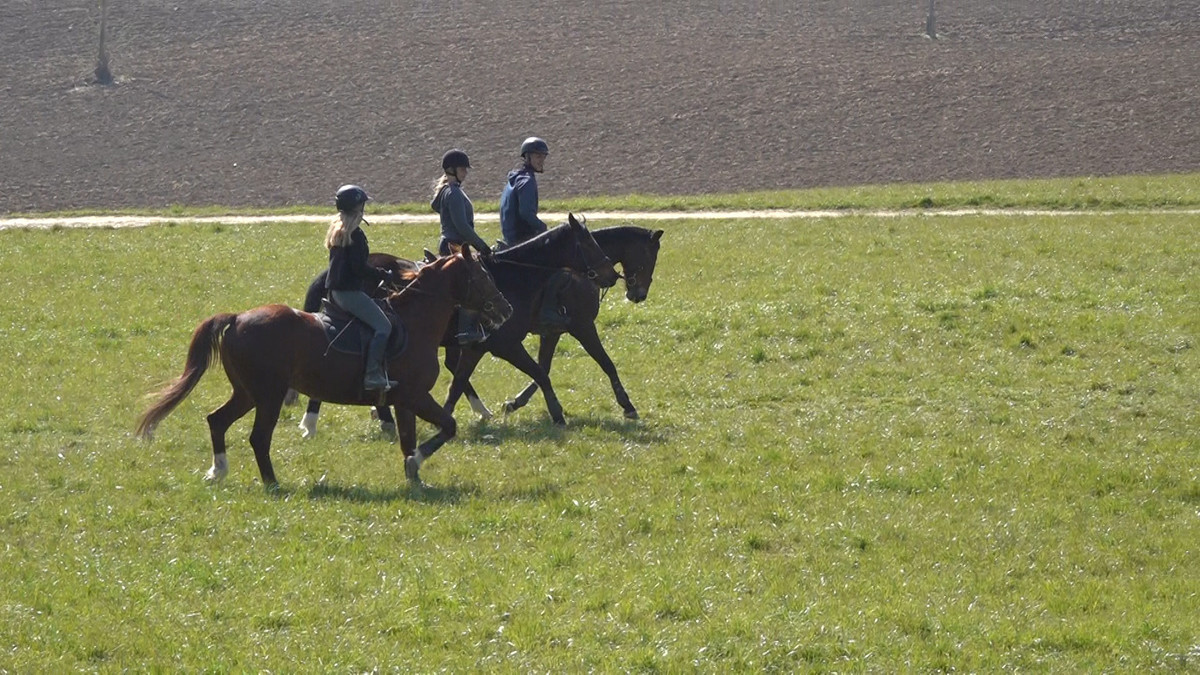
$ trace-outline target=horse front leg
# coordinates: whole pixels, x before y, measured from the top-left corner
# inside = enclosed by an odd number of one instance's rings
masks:
[[[544,372],[549,375],[551,368],[553,357],[562,334],[558,333],[552,333],[539,337],[539,353],[538,362]],[[536,382],[530,382],[514,399],[506,402],[504,406],[504,413],[514,412],[526,405],[539,388]]]
[[[473,411],[483,420],[490,420],[494,414],[485,406],[469,379],[462,384],[462,392],[466,397]],[[445,347],[444,365],[452,375],[456,373],[462,350],[458,345],[450,345]]]
[[[508,362],[533,379],[543,392],[548,411],[554,424],[564,427],[566,423],[562,408],[548,376],[526,351],[521,343],[517,343],[503,350],[493,350],[494,355]]]
[[[452,415],[459,400],[469,385],[470,377],[483,355],[482,351],[468,348],[459,350],[452,367],[454,375],[448,392],[446,401],[443,407],[447,414]],[[450,349],[447,348],[447,366],[451,368]]]
[[[408,457],[413,455],[417,445],[417,441],[415,425],[415,416],[412,411],[399,405],[395,405],[395,427],[397,439],[402,451],[404,457]]]
[[[405,472],[407,480],[415,487],[423,486],[418,473],[425,460],[456,435],[456,422],[452,415],[429,394],[425,391],[424,395],[404,405],[416,416],[437,426],[439,430],[435,435],[416,448],[412,455],[405,457]]]
[[[591,358],[598,364],[609,379],[615,396],[618,403],[622,408],[627,419],[638,419],[639,415],[632,403],[621,382],[616,368],[603,346],[594,324],[590,324],[572,333],[579,341]]]

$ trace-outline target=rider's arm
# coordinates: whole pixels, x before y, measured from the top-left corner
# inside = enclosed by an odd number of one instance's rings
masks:
[[[347,252],[347,261],[358,278],[365,280],[381,281],[389,278],[386,272],[369,264],[368,262],[369,248],[364,234],[362,238],[353,238]]]
[[[533,180],[525,180],[519,182],[515,187],[517,194],[518,211],[522,222],[531,229],[537,230],[532,234],[538,234],[549,229],[547,225],[538,217],[538,194],[536,184]]]
[[[468,212],[467,198],[459,190],[449,190],[445,196],[442,208],[444,209],[451,224],[457,234],[459,240],[470,244],[478,250],[483,251],[490,250],[487,244],[478,234],[475,230],[472,217]]]

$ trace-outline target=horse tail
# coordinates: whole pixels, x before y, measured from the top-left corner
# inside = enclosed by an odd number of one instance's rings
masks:
[[[201,323],[195,331],[190,345],[183,373],[173,382],[153,396],[158,398],[141,418],[137,427],[136,436],[143,438],[151,438],[157,425],[175,409],[192,391],[214,360],[219,360],[219,350],[223,333],[237,320],[237,314],[222,313],[213,316]]]

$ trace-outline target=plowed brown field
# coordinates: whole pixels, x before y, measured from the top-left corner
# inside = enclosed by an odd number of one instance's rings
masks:
[[[0,3],[0,213],[75,208],[218,204],[272,206],[325,203],[341,182],[360,182],[384,202],[425,199],[442,151],[457,145],[470,151],[475,168],[467,189],[477,199],[495,199],[523,136],[542,134],[553,148],[541,189],[544,198],[624,192],[691,193],[890,182],[1196,171],[1200,166],[1200,0],[938,1],[938,40],[924,37],[927,2],[729,0],[465,2],[461,0],[109,0],[108,48],[117,85],[92,84],[98,49],[97,1],[5,0]]]

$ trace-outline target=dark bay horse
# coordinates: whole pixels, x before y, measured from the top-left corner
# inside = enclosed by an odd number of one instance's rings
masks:
[[[361,391],[364,367],[363,357],[330,350],[326,332],[317,318],[284,305],[267,305],[238,314],[220,313],[202,322],[194,332],[182,375],[162,391],[138,424],[137,432],[140,437],[151,437],[158,424],[187,397],[207,370],[214,357],[218,357],[234,390],[227,402],[207,416],[213,448],[213,464],[205,477],[219,481],[228,471],[225,436],[229,427],[252,409],[256,410],[250,441],[264,486],[277,484],[270,457],[271,439],[288,387],[323,400],[354,405],[376,405],[378,396]],[[437,349],[456,305],[479,311],[484,323],[496,329],[513,313],[480,259],[468,249],[402,275],[409,285],[387,297],[387,304],[407,331],[407,347],[387,361],[388,376],[400,384],[386,393],[385,402],[395,407],[398,418],[414,423],[405,433],[415,438],[415,415],[439,427],[438,433],[405,456],[405,474],[410,482],[420,485],[420,464],[456,434],[456,421],[430,394],[439,372]]]
[[[633,303],[643,302],[647,297],[652,282],[663,231],[631,226],[619,226],[592,230],[594,239],[612,262],[621,266],[626,288],[626,298]],[[615,366],[604,348],[596,329],[595,320],[599,312],[600,298],[592,285],[581,279],[573,279],[571,285],[560,294],[567,309],[570,321],[566,331],[580,342],[588,355],[598,364],[609,379],[616,399],[627,419],[638,419],[638,414],[620,380]],[[549,375],[554,354],[562,333],[547,333],[540,336],[538,357],[539,365]],[[526,405],[538,388],[537,382],[531,382],[521,393],[504,405],[505,413],[512,412]],[[467,395],[479,399],[472,389],[467,389]],[[483,415],[490,415],[484,407]]]
[[[590,288],[613,286],[619,276],[589,230],[571,214],[567,222],[519,245],[496,251],[485,263],[503,294],[513,306],[513,315],[480,346],[460,347],[454,337],[454,327],[448,324],[442,343],[446,350],[446,366],[455,374],[445,408],[448,412],[452,412],[465,387],[469,387],[469,378],[484,353],[488,352],[510,363],[533,379],[542,391],[552,420],[557,424],[565,424],[561,406],[546,374],[521,343],[530,331],[537,313],[542,288],[550,277],[566,268],[589,280]],[[371,254],[370,264],[381,268],[400,269],[409,268],[414,264],[389,254]],[[314,396],[300,425],[306,437],[315,434],[320,398]],[[319,303],[324,287],[324,272],[311,283],[305,302],[306,307]],[[389,420],[386,409],[379,409],[380,418],[386,426]],[[484,406],[475,399],[471,404],[478,411]],[[412,441],[401,434],[401,445]],[[401,429],[407,426],[407,421],[402,419]]]

